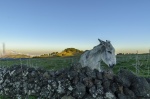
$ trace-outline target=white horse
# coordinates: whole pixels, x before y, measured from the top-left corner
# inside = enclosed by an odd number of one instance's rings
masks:
[[[99,39],[98,39],[100,43],[99,45],[95,46],[92,50],[88,50],[83,53],[80,58],[79,62],[83,68],[84,67],[87,66],[91,68],[92,70],[95,69],[99,70],[101,72],[102,70],[100,66],[100,62],[103,61],[105,62],[103,63],[106,63],[109,67],[113,67],[116,63],[115,49],[114,48],[111,44],[110,41],[106,40],[106,42]]]

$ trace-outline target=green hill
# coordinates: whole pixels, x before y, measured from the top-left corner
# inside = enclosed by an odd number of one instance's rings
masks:
[[[68,48],[59,53],[57,53],[57,56],[63,57],[68,56],[75,56],[80,55],[84,52],[83,51],[73,48]]]

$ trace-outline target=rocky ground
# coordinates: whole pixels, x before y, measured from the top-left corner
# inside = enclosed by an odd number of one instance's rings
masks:
[[[112,71],[99,72],[96,70],[91,70],[91,69],[87,67],[83,68],[78,64],[74,64],[69,68],[53,71],[46,70],[39,68],[33,68],[25,66],[13,66],[9,68],[0,68],[0,94],[6,96],[7,96],[11,99],[15,98],[22,99],[29,99],[30,94],[38,98],[36,99],[150,99],[150,78],[147,78],[139,77],[135,75],[130,71],[124,69],[120,70],[118,74],[116,75],[111,72]]]

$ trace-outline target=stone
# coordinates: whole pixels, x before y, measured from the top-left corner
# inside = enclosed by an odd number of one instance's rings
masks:
[[[149,78],[147,78],[139,77],[135,75],[130,71],[123,69],[116,75],[108,71],[100,72],[96,70],[91,70],[90,68],[86,67],[82,68],[79,64],[73,64],[73,66],[68,68],[55,71],[51,71],[40,68],[35,68],[22,65],[18,65],[10,67],[2,68],[0,68],[0,94],[6,96],[11,99],[21,98],[24,99],[29,99],[28,95],[31,95],[37,97],[37,99],[91,99],[143,99],[149,99],[150,87]]]
[[[135,79],[131,86],[131,90],[136,94],[134,95],[147,98],[150,98],[150,86],[146,79],[142,77],[137,77],[137,79]]]
[[[129,96],[133,99],[137,98],[136,97],[133,91],[132,91],[128,88],[124,88],[123,91],[125,95]]]
[[[83,82],[83,79],[87,77],[86,74],[85,74],[81,72],[78,74],[79,80],[81,82]]]
[[[75,87],[75,89],[73,91],[73,96],[80,99],[81,98],[84,96],[86,92],[86,88],[84,84],[79,82]]]
[[[116,99],[115,95],[111,92],[106,92],[104,98],[105,99]]]
[[[47,72],[46,71],[43,75],[44,78],[49,78],[50,76],[51,75]]]
[[[60,99],[76,99],[74,97],[65,95],[66,96],[64,96]]]
[[[108,80],[106,80],[103,82],[104,92],[106,92],[110,91],[110,81]]]
[[[83,77],[83,82],[86,87],[90,88],[94,85],[92,81],[92,78],[88,77],[84,78]]]
[[[82,67],[81,64],[77,64],[79,63],[75,64],[71,64],[70,71],[73,71],[80,72]]]
[[[118,99],[127,99],[127,96],[123,94],[118,94]]]
[[[123,86],[121,84],[118,88],[118,89],[121,94],[123,94]]]
[[[103,74],[103,78],[106,79],[113,80],[113,78],[114,74],[113,74],[112,70],[107,70],[109,71],[104,71]]]
[[[96,98],[98,94],[95,86],[92,86],[89,90],[89,92],[93,98]]]
[[[75,85],[79,82],[79,77],[77,76],[76,75],[72,81],[72,84]]]
[[[85,69],[85,73],[87,76],[95,79],[96,77],[96,71],[91,69],[92,68],[87,67],[83,68]]]
[[[85,99],[95,99],[95,98],[88,94],[87,94],[82,98]]]
[[[112,83],[110,87],[111,90],[114,94],[118,89],[117,90],[118,86],[116,83]]]
[[[146,78],[147,81],[150,85],[150,78]]]
[[[78,76],[78,72],[74,71],[71,71],[67,73],[67,77],[71,80],[76,76]]]
[[[102,80],[103,79],[102,72],[98,72],[100,71],[96,72],[97,79]]]
[[[121,69],[119,72],[117,78],[115,75],[115,81],[121,84],[125,87],[130,87],[132,83],[134,80],[135,78],[136,80],[136,76],[131,72],[125,69]]]

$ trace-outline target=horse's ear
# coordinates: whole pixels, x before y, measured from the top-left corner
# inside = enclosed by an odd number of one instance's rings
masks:
[[[105,41],[108,43],[110,43],[110,41],[108,40]]]
[[[105,45],[105,42],[99,39],[98,39],[100,43],[100,44]]]
[[[99,39],[98,39],[101,44],[103,41]]]

